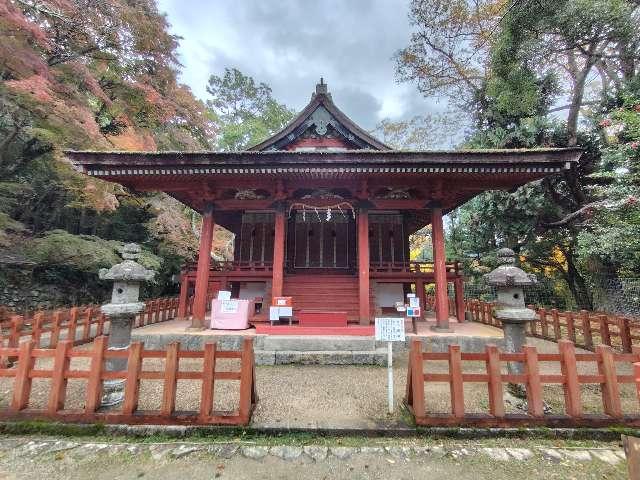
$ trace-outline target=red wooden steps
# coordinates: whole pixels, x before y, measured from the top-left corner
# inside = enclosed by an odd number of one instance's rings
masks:
[[[355,325],[344,327],[301,327],[297,325],[278,325],[272,326],[268,324],[256,324],[256,334],[283,335],[315,335],[320,336],[324,335],[335,336],[373,336],[375,333],[375,328],[373,325],[367,326]]]

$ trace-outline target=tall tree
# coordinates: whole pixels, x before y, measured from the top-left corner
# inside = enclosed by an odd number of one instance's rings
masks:
[[[263,82],[257,84],[253,78],[244,74],[235,68],[226,68],[223,77],[212,75],[208,80],[207,92],[212,96],[206,103],[220,126],[218,141],[218,148],[227,151],[236,151],[258,143],[280,130],[293,118],[294,112],[283,104],[279,103],[273,98],[271,88]]]

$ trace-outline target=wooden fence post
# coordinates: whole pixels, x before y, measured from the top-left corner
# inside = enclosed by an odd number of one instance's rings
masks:
[[[601,384],[601,388],[604,412],[611,417],[618,418],[622,418],[622,410],[619,387],[614,359],[611,347],[603,345],[599,345],[596,349],[599,374],[604,376],[604,380]]]
[[[243,421],[248,421],[251,412],[252,400],[254,395],[253,392],[255,379],[253,378],[254,372],[253,338],[245,338],[243,341],[241,361],[240,397],[239,415]]]
[[[102,375],[104,364],[104,354],[107,347],[107,338],[103,336],[95,338],[94,347],[92,351],[91,362],[87,384],[86,394],[85,411],[86,414],[92,414],[101,406],[102,390]]]
[[[127,370],[125,382],[124,401],[123,399],[122,413],[126,415],[131,415],[137,408],[138,404],[140,380],[140,372],[142,364],[141,352],[142,352],[142,342],[134,342],[129,345],[129,351],[127,363]]]
[[[180,344],[175,342],[167,345],[166,354],[164,382],[162,403],[161,410],[161,415],[168,417],[172,415],[175,409],[175,405],[177,384],[177,375],[179,367],[179,350]]]
[[[529,415],[540,418],[544,415],[544,409],[542,391],[542,385],[540,380],[540,376],[538,358],[538,354],[536,348],[532,346],[525,345],[523,349],[525,357],[525,373],[527,377],[526,392],[527,390],[527,405]]]
[[[485,349],[487,357],[486,364],[486,370],[489,377],[488,390],[490,414],[499,418],[504,417],[505,411],[503,398],[502,375],[500,357],[500,353],[496,345],[487,345]]]
[[[84,314],[84,318],[82,336],[82,340],[84,344],[90,341],[91,322],[94,310],[93,307],[90,307],[85,310]]]
[[[637,398],[640,403],[640,362],[636,362],[634,363],[633,364],[633,373],[635,380],[636,389],[637,397]]]
[[[150,300],[146,302],[146,308],[147,316],[146,325],[149,325],[153,323],[153,300]]]
[[[556,341],[560,340],[562,338],[562,334],[560,324],[559,313],[557,309],[552,309],[551,312],[553,325],[554,335]]]
[[[28,406],[31,391],[32,381],[29,374],[33,369],[35,363],[35,359],[32,355],[35,343],[32,339],[21,343],[19,347],[18,365],[16,371],[13,394],[11,405],[11,410],[16,412],[22,410]]]
[[[541,326],[541,336],[544,338],[549,338],[548,329],[547,319],[546,317],[547,313],[545,308],[540,308],[539,311],[539,315]]]
[[[458,345],[449,345],[448,349],[449,357],[450,390],[452,411],[455,418],[464,418],[464,394],[462,374],[462,364],[460,346]]]
[[[96,333],[96,337],[99,337],[104,335],[105,317],[104,313],[100,312],[98,318],[97,328]]]
[[[583,336],[585,349],[589,350],[593,350],[593,342],[591,326],[591,320],[588,310],[581,310],[580,313],[583,331]]]
[[[632,351],[632,342],[630,330],[629,319],[622,317],[618,317],[618,324],[623,352],[628,353]]]
[[[204,347],[203,366],[203,379],[200,404],[200,420],[203,421],[212,414],[213,408],[215,381],[216,353],[217,347],[216,343],[211,342],[207,342]]]
[[[577,365],[575,355],[575,347],[573,343],[567,340],[560,340],[558,344],[561,360],[561,368],[562,374],[565,378],[565,382],[563,386],[565,402],[565,408],[567,415],[576,418],[582,417],[582,410],[580,386],[578,380]]]
[[[569,311],[568,311],[564,313],[567,325],[567,330],[569,338],[569,340],[573,342],[575,345],[576,341],[576,338],[575,321],[573,312]]]
[[[75,345],[76,339],[76,333],[78,316],[79,312],[77,307],[72,307],[69,311],[69,321],[67,327],[67,339],[72,341]]]
[[[51,325],[51,329],[49,343],[49,348],[56,348],[59,342],[62,312],[59,309],[53,312]]]
[[[34,342],[34,348],[40,348],[40,344],[42,332],[42,326],[45,318],[43,312],[38,312],[34,314],[32,325],[32,330],[31,337]]]
[[[425,414],[424,378],[422,346],[421,340],[418,338],[414,338],[411,340],[410,351],[410,360],[409,358],[411,373],[411,398],[413,410],[416,419],[424,418]]]
[[[609,325],[608,320],[608,315],[599,315],[599,323],[600,323],[599,327],[601,340],[601,344],[608,345],[606,346],[611,346],[611,341]]]
[[[66,375],[69,368],[70,360],[69,353],[72,347],[72,341],[65,340],[58,343],[55,352],[54,362],[51,381],[51,386],[48,404],[48,414],[54,414],[59,410],[63,409],[66,396],[67,383],[68,383]]]

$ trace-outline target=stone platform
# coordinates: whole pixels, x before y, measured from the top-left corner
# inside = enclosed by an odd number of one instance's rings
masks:
[[[169,343],[180,342],[183,350],[201,350],[206,342],[216,342],[221,349],[240,349],[242,340],[248,336],[254,338],[256,364],[263,365],[302,364],[307,365],[386,365],[386,347],[384,343],[376,342],[374,336],[322,335],[277,335],[257,334],[254,328],[239,331],[217,330],[186,331],[191,322],[175,320],[135,329],[132,333],[132,341],[142,341],[147,349],[164,349]],[[480,352],[490,343],[502,346],[503,337],[500,329],[474,322],[458,323],[451,318],[451,332],[435,332],[430,328],[436,323],[432,321],[418,322],[417,334],[407,333],[406,342],[394,344],[394,355],[399,356],[406,356],[411,339],[417,337],[421,339],[424,351],[445,352],[450,344],[459,344],[463,352]],[[406,331],[411,332],[411,323],[406,321]]]

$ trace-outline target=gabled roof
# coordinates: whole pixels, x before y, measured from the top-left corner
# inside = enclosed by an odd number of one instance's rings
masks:
[[[391,148],[374,138],[350,119],[334,103],[326,85],[322,78],[320,83],[316,85],[316,90],[312,95],[310,103],[282,130],[266,140],[248,149],[250,151],[261,151],[286,150],[287,146],[299,139],[308,129],[315,126],[315,134],[322,136],[326,135],[328,125],[349,144],[355,149],[380,150],[391,150]]]

